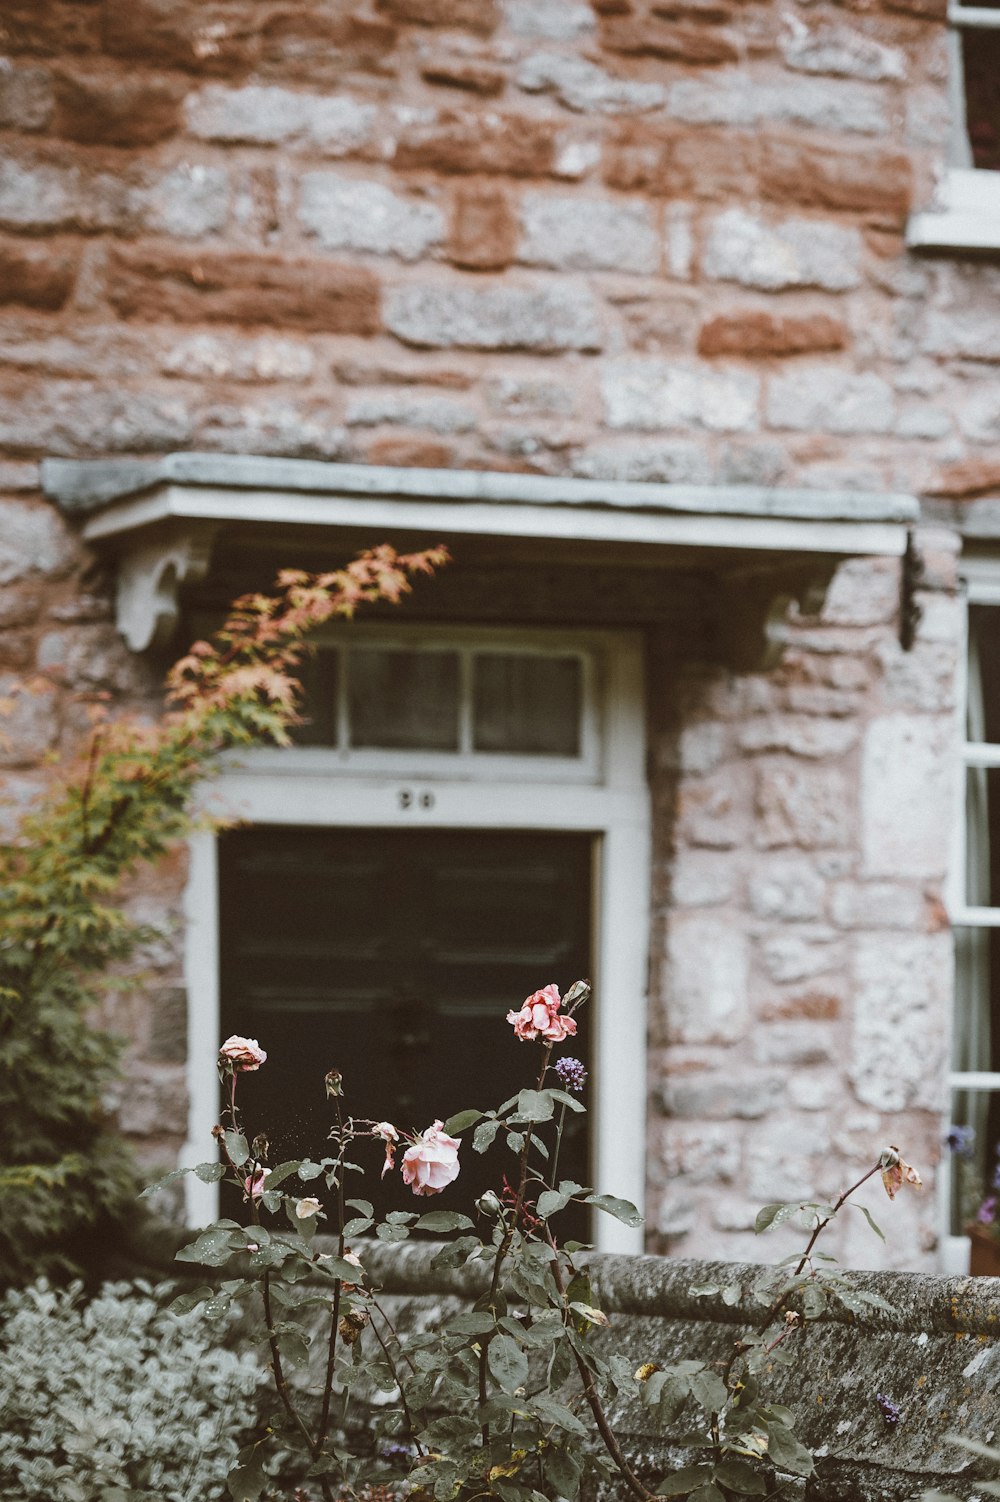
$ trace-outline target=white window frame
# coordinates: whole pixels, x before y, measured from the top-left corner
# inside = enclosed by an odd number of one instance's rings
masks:
[[[970,742],[967,738],[968,654],[968,606],[985,606],[1000,610],[1000,559],[964,558],[962,568],[966,608],[965,625],[960,637],[959,690],[956,696],[957,710],[961,718],[958,732],[961,749],[956,794],[953,844],[946,897],[946,904],[952,928],[983,929],[1000,927],[1000,907],[971,905],[966,901],[967,843],[967,774],[971,768],[1000,768],[1000,744]],[[939,1175],[942,1262],[945,1273],[960,1275],[969,1272],[970,1238],[951,1233],[951,1203],[954,1168],[952,1156],[944,1154]],[[959,1071],[951,1069],[948,1074],[948,1121],[951,1117],[953,1099],[955,1091],[974,1090],[1000,1093],[1000,1072],[980,1071]]]
[[[545,757],[504,758],[504,776],[497,774],[496,757],[423,755],[415,752],[406,771],[366,763],[367,754],[312,748],[253,751],[229,762],[204,794],[205,811],[251,823],[327,827],[583,831],[594,835],[594,1073],[598,1096],[591,1103],[596,1188],[645,1204],[646,1032],[650,886],[650,811],[645,762],[645,706],[642,637],[634,632],[569,632],[553,631],[483,633],[492,643],[519,642],[526,648],[586,651],[592,662],[590,708],[598,741],[595,769],[558,779],[537,772]],[[217,835],[205,829],[189,839],[189,876],[184,900],[188,1005],[189,1138],[180,1161],[189,1166],[208,1157],[219,1106],[215,1058],[220,1039]],[[595,1231],[600,1251],[641,1252],[643,1232],[599,1214]],[[218,1213],[218,1188],[188,1175],[186,1209],[189,1224],[203,1224]],[[472,633],[455,629],[454,638],[467,640]],[[408,642],[419,639],[424,628],[416,626]]]
[[[910,217],[906,235],[907,243],[912,249],[932,250],[977,251],[1000,249],[1000,172],[974,168],[966,121],[966,108],[962,51],[964,34],[985,30],[1000,31],[1000,9],[961,4],[958,0],[949,0],[947,15],[948,27],[948,99],[950,118],[948,161],[931,207]]]

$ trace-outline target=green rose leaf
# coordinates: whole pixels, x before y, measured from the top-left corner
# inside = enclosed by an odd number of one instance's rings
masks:
[[[661,1479],[657,1484],[655,1490],[658,1497],[686,1496],[702,1484],[711,1482],[713,1471],[712,1466],[705,1464],[682,1467],[676,1472]]]
[[[468,1217],[455,1211],[432,1211],[419,1217],[415,1224],[414,1229],[436,1232],[445,1232],[457,1229],[468,1229],[473,1227],[473,1221]]]
[[[444,1125],[443,1131],[450,1135],[459,1135],[481,1119],[483,1113],[474,1109],[468,1109],[459,1112],[448,1118]]]
[[[488,1365],[490,1371],[504,1392],[512,1393],[527,1382],[529,1371],[527,1358],[524,1353],[513,1339],[505,1335],[500,1335],[490,1342],[488,1349]]]
[[[813,1456],[785,1424],[772,1422],[768,1427],[768,1456],[776,1467],[796,1475],[807,1476],[811,1474],[814,1468]]]
[[[205,1183],[217,1182],[225,1176],[226,1166],[220,1162],[215,1163],[203,1163],[196,1166],[193,1171],[198,1179]]]
[[[613,1216],[623,1223],[631,1227],[638,1227],[644,1224],[644,1219],[635,1206],[629,1201],[609,1195],[601,1194],[591,1194],[586,1197],[585,1203],[592,1204],[597,1208]]]
[[[246,1137],[241,1133],[228,1128],[223,1135],[224,1146],[233,1165],[238,1168],[244,1165],[250,1159],[250,1151]]]
[[[513,1123],[539,1123],[552,1119],[554,1112],[552,1091],[525,1089],[518,1093],[516,1110],[509,1119]]]

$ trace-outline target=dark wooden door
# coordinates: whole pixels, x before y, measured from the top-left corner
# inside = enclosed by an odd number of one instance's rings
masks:
[[[591,835],[507,831],[415,831],[257,827],[231,830],[220,838],[221,980],[222,1033],[255,1036],[269,1054],[265,1068],[240,1080],[246,1131],[267,1133],[272,1160],[323,1155],[332,1115],[323,1084],[328,1069],[344,1075],[344,1112],[419,1131],[465,1107],[491,1108],[535,1080],[542,1048],[517,1041],[504,1015],[532,991],[553,981],[563,990],[591,970]],[[474,1199],[513,1168],[513,1157],[499,1145],[483,1158],[472,1150],[470,1132],[463,1143],[459,1180],[432,1200],[416,1200],[395,1172],[376,1195],[377,1171],[354,1189],[386,1209],[457,1208],[470,1213]],[[588,1183],[588,1117],[570,1116],[559,1174]],[[559,1049],[590,1064],[591,1019],[584,1010],[577,1039]],[[377,1170],[382,1151],[371,1142],[357,1156]],[[585,1237],[588,1225],[581,1217],[562,1232]]]

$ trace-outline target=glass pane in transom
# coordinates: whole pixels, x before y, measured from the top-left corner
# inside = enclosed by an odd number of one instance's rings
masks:
[[[473,681],[473,747],[475,751],[573,757],[580,755],[582,692],[582,664],[578,656],[518,653],[484,652],[475,654]]]
[[[302,686],[302,723],[292,729],[293,744],[303,746],[334,746],[337,742],[337,707],[339,668],[339,655],[334,649],[321,648],[304,656],[295,673]]]
[[[364,748],[457,751],[459,747],[459,656],[457,652],[364,647],[350,652],[348,689],[350,746]]]

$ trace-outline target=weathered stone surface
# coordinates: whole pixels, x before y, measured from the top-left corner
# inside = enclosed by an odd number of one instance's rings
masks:
[[[489,32],[495,28],[499,19],[498,0],[376,0],[377,9],[395,21],[432,27],[443,26],[468,29],[479,32]]]
[[[152,144],[176,134],[180,121],[180,105],[185,86],[171,78],[75,70],[61,70],[56,79],[55,132],[61,136],[87,145],[140,146]]]
[[[629,441],[623,445],[594,445],[581,452],[574,462],[574,473],[585,478],[657,482],[681,482],[707,485],[713,478],[713,469],[709,456],[695,443],[680,439],[667,443],[646,443]]]
[[[517,81],[522,89],[530,93],[551,92],[568,108],[582,113],[623,114],[640,114],[661,107],[667,99],[665,88],[656,83],[641,82],[615,76],[581,57],[542,52],[529,56],[518,70]]]
[[[122,316],[152,321],[163,319],[179,322],[230,322],[359,334],[373,333],[378,325],[378,284],[373,274],[363,268],[322,261],[306,261],[237,252],[179,252],[120,248],[111,255],[109,298]]]
[[[778,932],[764,939],[761,948],[765,969],[771,980],[784,984],[810,979],[831,970],[835,970],[842,959],[842,950],[837,937],[830,929],[818,928],[793,932]]]
[[[703,907],[720,905],[730,900],[735,894],[737,887],[737,875],[732,861],[722,853],[683,849],[675,856],[670,876],[671,899],[674,907]]]
[[[835,1057],[836,1034],[828,1022],[809,1019],[796,1019],[782,1022],[769,1022],[754,1028],[752,1035],[753,1056],[758,1063],[776,1065],[788,1069],[828,1063]]]
[[[802,768],[769,765],[761,768],[758,774],[756,788],[757,840],[765,848],[796,844],[809,848],[842,847],[850,843],[853,831],[854,818],[848,780],[845,774],[834,768]]]
[[[578,4],[571,0],[501,0],[506,27],[516,35],[556,41],[571,41],[594,29],[594,14],[589,4]]]
[[[443,434],[469,431],[476,424],[476,414],[469,408],[442,396],[406,396],[395,393],[381,393],[360,396],[352,400],[347,406],[346,421],[348,426],[374,426],[387,423],[426,429]]]
[[[0,498],[0,585],[6,585],[33,575],[59,574],[71,563],[74,551],[73,544],[59,515],[49,505],[36,505],[26,501]]]
[[[50,121],[53,109],[53,87],[50,73],[44,68],[28,66],[15,66],[5,58],[0,70],[0,128],[30,132],[44,129]]]
[[[481,270],[501,270],[514,259],[518,234],[518,226],[508,193],[502,186],[485,183],[461,183],[453,196],[447,255],[455,264],[468,269]]]
[[[860,433],[879,433],[891,431],[895,420],[895,399],[889,384],[873,373],[857,373],[849,369],[831,366],[813,366],[775,375],[769,385],[766,409],[768,423],[775,428],[849,434]]]
[[[492,97],[502,92],[506,81],[504,69],[476,59],[457,55],[449,57],[432,57],[421,66],[421,75],[428,83],[455,88],[486,97]]]
[[[670,1039],[684,1043],[728,1042],[742,1035],[749,1021],[747,1004],[748,956],[746,939],[740,931],[724,919],[681,911],[671,915],[668,932],[666,979],[666,1015]]]
[[[812,29],[796,16],[791,22],[790,34],[780,47],[786,67],[809,74],[834,75],[871,81],[902,80],[907,75],[906,54],[898,48],[883,45],[872,37],[847,27],[820,26]]]
[[[196,163],[182,163],[137,192],[134,201],[143,228],[187,239],[195,239],[223,230],[228,221],[230,205],[230,186],[225,168]]]
[[[749,879],[749,896],[751,910],[757,917],[793,921],[814,920],[824,915],[826,884],[809,859],[793,856],[770,856],[756,863]]]
[[[156,990],[152,996],[152,1012],[148,1045],[148,1056],[155,1062],[184,1064],[187,1058],[187,990],[178,986],[167,986]]]
[[[599,350],[603,341],[598,306],[587,289],[569,282],[555,286],[537,287],[492,286],[482,291],[465,285],[397,287],[388,297],[385,318],[387,329],[408,344],[430,347],[461,347],[477,349]]]
[[[569,415],[576,407],[576,394],[571,386],[561,381],[542,377],[501,376],[486,383],[483,393],[490,411],[510,416],[531,415]]]
[[[851,559],[838,567],[824,599],[822,619],[836,625],[865,626],[894,622],[899,611],[900,579],[898,562],[890,559]]]
[[[176,0],[105,0],[100,11],[100,35],[102,50],[133,63],[142,60],[172,68],[215,74],[244,69],[256,57],[258,17],[242,8],[217,2],[191,7],[178,5]]]
[[[307,232],[317,237],[326,249],[394,254],[405,260],[418,260],[440,243],[444,234],[444,221],[440,210],[433,202],[396,193],[380,183],[344,177],[329,171],[313,171],[302,177],[298,220]]]
[[[741,842],[745,829],[743,802],[745,791],[743,780],[729,769],[723,769],[706,778],[682,783],[678,799],[678,827],[681,837],[693,845],[715,849],[731,849]]]
[[[173,338],[159,359],[160,368],[165,374],[188,379],[224,379],[245,382],[301,381],[310,378],[316,367],[315,356],[305,341],[266,335],[255,338],[236,338],[220,334],[196,333]]]
[[[756,427],[759,396],[759,378],[746,371],[719,371],[711,367],[650,358],[609,361],[602,372],[602,389],[607,423],[614,428],[637,428],[643,430],[670,430],[694,425],[716,431],[752,430]]]
[[[877,929],[888,928],[918,931],[925,925],[927,904],[923,893],[917,888],[889,881],[868,883],[838,882],[831,889],[830,916],[836,925],[848,929]]]
[[[746,127],[770,120],[810,126],[827,131],[878,135],[887,132],[888,120],[882,93],[872,85],[828,79],[814,80],[804,89],[799,80],[774,75],[760,76],[748,69],[721,71],[708,78],[686,78],[670,85],[667,109],[670,118],[696,124],[714,124]]]
[[[926,484],[926,494],[962,500],[990,493],[1000,488],[1000,459],[982,458],[977,457],[943,465],[936,475],[931,475]]]
[[[690,1125],[682,1121],[669,1121],[663,1124],[660,1134],[660,1157],[666,1182],[681,1179],[693,1184],[731,1182],[738,1173],[740,1161],[740,1144],[733,1132],[721,1123],[706,1122]]]
[[[670,7],[671,15],[659,16],[655,9],[644,14],[605,14],[601,28],[601,43],[606,50],[628,56],[646,56],[672,61],[686,62],[698,66],[712,66],[736,61],[741,56],[736,33],[716,26],[698,23],[713,20],[710,15],[685,22],[681,8]]]
[[[195,238],[222,228],[228,217],[228,179],[224,168],[184,163],[162,174],[140,176],[133,170],[112,172],[75,164],[62,167],[49,162],[16,161],[11,158],[0,162],[0,223],[16,230],[38,232],[60,229],[76,230],[88,234],[108,230],[133,233],[144,228]]]
[[[17,677],[3,676],[0,680],[0,768],[14,768],[29,767],[40,762],[54,743],[58,732],[58,709],[57,696],[51,688],[43,685],[27,687]]]
[[[783,315],[764,310],[752,309],[714,317],[703,325],[698,335],[698,353],[705,356],[724,355],[738,355],[750,357],[787,356],[810,352],[843,349],[847,343],[847,329],[841,320],[824,313],[817,313],[804,316]]]
[[[730,209],[712,218],[703,261],[705,275],[712,280],[731,281],[765,290],[799,287],[817,287],[832,291],[844,291],[860,284],[861,241],[857,231],[837,225],[797,218],[771,225],[739,208]]]
[[[126,1086],[116,1087],[111,1096],[111,1103],[121,1128],[127,1135],[138,1138],[174,1135],[182,1137],[186,1129],[188,1104],[183,1071],[179,1067],[162,1064],[154,1071],[148,1064],[143,1070],[133,1066]]]
[[[1000,362],[1000,316],[991,304],[984,300],[983,305],[968,309],[929,309],[925,319],[921,347],[924,352],[938,356],[989,362]]]
[[[952,941],[947,933],[935,935],[862,935],[857,942],[854,965],[854,1010],[851,1055],[851,1080],[857,1099],[886,1113],[918,1107],[937,1112],[943,1095],[949,1048],[949,1024],[953,978]]]
[[[903,872],[914,878],[941,878],[947,868],[952,825],[953,763],[949,754],[951,725],[930,717],[900,713],[877,717],[867,728],[863,745],[861,779],[861,823],[863,872],[866,876],[892,878]]]
[[[237,89],[213,83],[188,96],[184,106],[188,133],[203,139],[226,143],[249,143],[308,149],[332,157],[347,156],[365,147],[372,139],[377,112],[375,105],[357,100],[342,92],[331,96],[305,94],[276,86],[247,85]]]
[[[691,1073],[668,1079],[661,1088],[662,1106],[668,1116],[686,1118],[735,1118],[739,1120],[759,1119],[769,1114],[780,1100],[784,1086],[782,1075],[773,1071],[747,1075],[742,1070],[738,1080],[728,1070],[720,1072]]]
[[[0,303],[14,303],[45,310],[54,310],[63,307],[73,290],[77,266],[76,257],[68,253],[50,250],[46,247],[0,245]]]
[[[523,195],[521,213],[522,234],[517,258],[525,263],[558,268],[592,270],[607,269],[652,274],[660,268],[660,246],[649,208],[643,204],[534,191]]]
[[[745,1155],[743,1184],[749,1196],[759,1204],[783,1199],[810,1198],[817,1193],[817,1178],[830,1147],[830,1132],[826,1122],[814,1116],[807,1117],[778,1111],[768,1123],[765,1135],[751,1135]]]
[[[422,169],[453,173],[508,174],[514,176],[544,176],[551,172],[554,163],[556,126],[552,120],[524,115],[501,114],[492,110],[475,113],[454,111],[443,112],[428,121],[421,115],[411,120],[412,112],[406,112],[392,159],[395,166],[402,169]]]
[[[857,742],[858,730],[855,725],[838,721],[791,715],[775,715],[766,718],[748,719],[739,732],[739,743],[742,749],[750,753],[784,751],[800,756],[815,759],[840,756]]]
[[[167,396],[83,381],[48,381],[43,387],[30,387],[14,395],[0,397],[0,442],[14,451],[69,455],[93,452],[147,452],[185,446],[193,440],[195,429],[189,405],[178,395]]]
[[[856,212],[878,211],[899,217],[911,206],[912,172],[909,157],[901,153],[886,151],[873,153],[870,147],[849,152],[803,144],[799,141],[771,139],[764,143],[760,165],[760,186],[765,197],[815,207]]]

